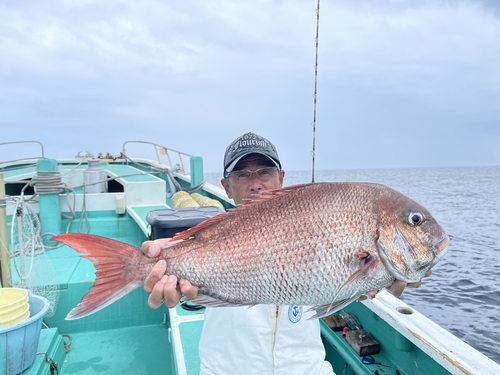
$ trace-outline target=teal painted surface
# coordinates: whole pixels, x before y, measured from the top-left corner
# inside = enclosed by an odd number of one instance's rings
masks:
[[[69,281],[78,265],[80,261],[80,257],[75,254],[73,254],[68,257],[55,257],[54,254],[49,254],[49,256],[34,260],[41,269],[47,270],[47,272],[38,274],[36,276],[36,282],[38,286],[57,286],[58,289],[63,290],[67,289]],[[13,282],[15,286],[20,280],[14,265],[11,269]],[[18,263],[20,259],[16,258],[13,262]],[[53,272],[49,272],[48,270],[53,270]]]
[[[61,225],[61,213],[60,207],[59,196],[58,192],[53,194],[44,194],[39,196],[39,215],[41,226],[41,233],[48,233],[59,234]],[[57,161],[53,159],[42,159],[37,161],[37,168],[39,173],[50,172],[58,172]],[[49,236],[45,236],[43,239],[44,244],[52,244]]]
[[[119,176],[125,176],[121,177],[127,181],[134,182],[139,182],[158,181],[158,178],[155,176],[147,173],[143,174],[144,172],[134,167],[125,165],[101,164],[101,167],[105,170],[109,171]]]
[[[155,310],[148,307],[147,300],[148,296],[141,287],[104,309],[88,317],[71,321],[65,320],[67,313],[77,305],[95,282],[95,268],[92,262],[80,257],[79,253],[64,245],[58,249],[49,251],[49,255],[60,268],[64,270],[64,276],[57,310],[53,316],[45,320],[52,326],[57,326],[62,333],[105,330],[142,325],[158,324],[164,320],[164,314],[168,312],[167,308],[163,306]],[[117,216],[114,211],[90,212],[88,216],[90,233],[118,240],[138,247],[147,239],[130,215]],[[71,231],[76,232],[78,219],[72,225]],[[63,227],[67,224],[66,220],[62,222]]]
[[[37,170],[35,167],[31,166],[27,166],[27,167],[20,168],[16,168],[12,170],[2,170],[2,173],[4,173],[4,177],[6,181],[7,180],[11,178],[13,178],[18,181],[18,177],[21,176],[31,175],[31,176],[35,174]]]
[[[200,363],[198,351],[199,341],[203,325],[203,321],[194,321],[190,322],[184,322],[179,325],[179,329],[182,341],[182,347],[185,359],[186,371],[188,375],[198,375],[200,371]]]
[[[400,335],[397,331],[361,303],[353,302],[343,310],[355,315],[359,320],[362,326],[380,345],[381,349],[380,353],[373,356],[380,362],[389,363],[391,367],[383,367],[376,365],[364,365],[360,358],[341,335],[341,332],[334,332],[321,320],[322,337],[327,353],[327,358],[332,364],[337,374],[342,373],[346,362],[350,363],[346,369],[345,375],[360,374],[368,374],[377,369],[380,374],[387,373],[389,369],[394,374],[396,369],[402,374],[409,375],[427,374],[438,375],[450,374],[449,372],[413,344],[406,343],[402,345]]]
[[[51,373],[51,364],[59,369],[62,367],[66,356],[65,345],[70,342],[69,338],[61,336],[57,328],[51,328],[47,329],[41,329],[40,338],[38,345],[37,354],[35,361],[32,366],[22,373],[25,375],[53,374],[58,372],[53,371]]]
[[[66,315],[80,302],[82,298],[90,289],[94,282],[84,283],[72,283],[67,290],[62,292],[56,312],[53,316],[45,319],[50,326],[57,326],[62,333],[78,333],[93,332],[147,325],[160,324],[164,321],[165,316],[168,312],[167,308],[163,306],[157,309],[148,308],[147,301],[148,296],[141,287],[132,292],[109,306],[87,317],[75,320],[65,320]]]
[[[145,226],[149,226],[149,225],[146,219],[147,215],[150,211],[164,209],[166,209],[170,207],[166,205],[157,205],[153,206],[136,206],[128,208],[135,212]]]
[[[45,319],[50,326],[55,326],[59,327],[62,333],[74,333],[95,332],[99,331],[162,323],[167,312],[165,308],[160,308],[156,310],[150,309],[147,305],[147,295],[141,288],[134,291],[122,299],[90,316],[81,319],[68,321],[65,318],[68,312],[78,304],[81,299],[89,290],[93,282],[82,286],[73,285],[66,291],[64,291],[56,312],[53,316]]]
[[[38,285],[57,285],[59,292],[59,299],[56,311],[54,315],[45,319],[50,326],[59,327],[61,333],[65,333],[103,330],[140,325],[160,324],[168,310],[165,306],[155,310],[149,308],[147,304],[147,295],[141,287],[108,307],[87,318],[71,321],[65,320],[67,313],[77,305],[95,282],[95,268],[92,262],[81,257],[79,253],[65,245],[55,249],[49,249],[46,253],[46,259],[34,257],[36,262],[40,262],[43,268],[51,267],[54,271],[37,280]],[[147,239],[130,215],[117,216],[114,211],[88,212],[89,229],[91,234],[95,234],[111,238],[134,245],[139,246]],[[70,227],[70,232],[78,232],[79,214]],[[61,224],[61,232],[65,231],[68,220],[64,218]],[[12,272],[15,281],[19,279],[13,265]],[[12,217],[8,217],[9,225]]]
[[[190,158],[190,162],[191,186],[195,186],[203,182],[204,178],[203,165],[203,161],[202,157],[198,156],[193,156]]]
[[[168,340],[168,332],[164,325],[152,325],[73,334],[72,349],[67,355],[59,374],[85,375],[100,374],[128,374],[141,375],[160,374],[171,375],[175,374],[171,346]]]
[[[130,215],[126,214],[118,216],[115,211],[96,211],[87,213],[88,221],[88,228],[85,219],[80,219],[79,215],[72,221],[69,232],[76,233],[80,231],[84,232],[88,229],[88,233],[104,236],[124,242],[131,243],[139,246],[145,240],[145,236]],[[67,219],[63,219],[61,231],[62,230],[66,231]]]

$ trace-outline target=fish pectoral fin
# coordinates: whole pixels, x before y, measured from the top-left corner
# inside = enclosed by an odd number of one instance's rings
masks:
[[[333,314],[359,298],[361,294],[358,293],[363,284],[372,277],[377,267],[377,256],[375,255],[366,253],[367,255],[362,258],[363,265],[350,276],[342,285],[337,292],[331,303],[312,307],[309,311],[318,310],[318,313],[310,318],[311,319],[324,317]],[[357,282],[358,283],[357,287],[348,298],[337,300],[342,291],[350,285]]]
[[[217,299],[216,298],[205,295],[201,295],[199,294],[195,299],[189,300],[185,300],[183,301],[188,301],[195,304],[211,307],[240,307],[243,305],[228,302]]]
[[[342,309],[352,302],[357,299],[357,297],[349,298],[327,304],[315,306],[309,309],[308,311],[316,311],[318,313],[308,319],[322,318],[326,316],[330,315]]]
[[[352,302],[358,299],[360,295],[359,290],[366,281],[372,277],[377,267],[377,256],[372,254],[365,256],[361,259],[363,265],[357,270],[342,284],[331,303],[312,307],[309,311],[316,310],[319,312],[310,318],[311,319],[324,317],[330,315],[343,308]],[[358,282],[357,288],[352,292],[350,297],[339,300],[337,300],[342,291],[350,285]]]
[[[363,265],[350,276],[342,285],[339,289],[332,302],[334,303],[343,290],[351,284],[358,283],[358,286],[349,298],[355,299],[361,295],[358,291],[365,282],[373,277],[378,265],[378,257],[374,254],[369,254],[366,258],[362,259]]]

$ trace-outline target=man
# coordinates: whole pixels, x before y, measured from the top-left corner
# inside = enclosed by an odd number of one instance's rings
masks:
[[[333,374],[333,370],[329,362],[325,361],[325,350],[320,337],[320,328],[318,319],[309,319],[315,312],[307,312],[308,306],[291,306],[257,305],[253,307],[229,307],[207,308],[199,349],[202,375],[223,374],[283,374],[292,375],[315,374],[322,375]],[[235,140],[227,147],[224,158],[224,177],[221,182],[227,194],[237,205],[243,203],[245,199],[264,191],[281,187],[285,176],[275,147],[270,141],[254,133],[246,133]],[[185,280],[179,280],[174,276],[165,276],[166,266],[165,260],[160,260],[145,281],[145,291],[151,294],[147,302],[153,309],[164,303],[172,309],[179,301],[183,293],[190,299],[196,298],[197,288]],[[165,240],[147,241],[142,246],[144,252],[152,257],[157,257]],[[406,284],[402,282],[395,282],[392,288],[394,294],[401,294]],[[420,283],[412,285],[418,287]]]

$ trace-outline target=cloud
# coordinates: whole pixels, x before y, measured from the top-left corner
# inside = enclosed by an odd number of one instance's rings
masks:
[[[0,104],[2,141],[35,138],[44,141],[52,157],[62,152],[72,155],[82,148],[98,153],[118,150],[127,139],[153,140],[171,147],[204,156],[207,170],[218,172],[223,151],[230,141],[246,131],[261,133],[275,142],[289,169],[309,169],[311,165],[313,90],[316,17],[314,4],[306,0],[241,2],[227,1],[182,2],[142,1],[81,1],[10,2],[0,4],[4,21],[0,26]],[[339,0],[321,2],[316,149],[317,168],[419,166],[478,164],[499,164],[497,120],[500,114],[500,51],[498,38],[500,27],[497,3],[485,1],[356,1]],[[475,157],[454,152],[459,146]],[[415,149],[423,150],[418,157],[410,157]]]

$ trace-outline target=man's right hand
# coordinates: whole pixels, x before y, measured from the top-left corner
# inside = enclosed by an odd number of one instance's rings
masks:
[[[144,285],[144,290],[149,293],[148,304],[150,308],[158,308],[164,302],[167,307],[172,308],[178,304],[183,293],[188,300],[196,298],[198,292],[198,288],[185,279],[178,280],[176,276],[166,274],[167,262],[162,259],[157,262],[150,273],[145,280]],[[154,259],[159,256],[162,248],[169,242],[169,239],[160,239],[153,241],[145,241],[141,247],[144,254]]]

